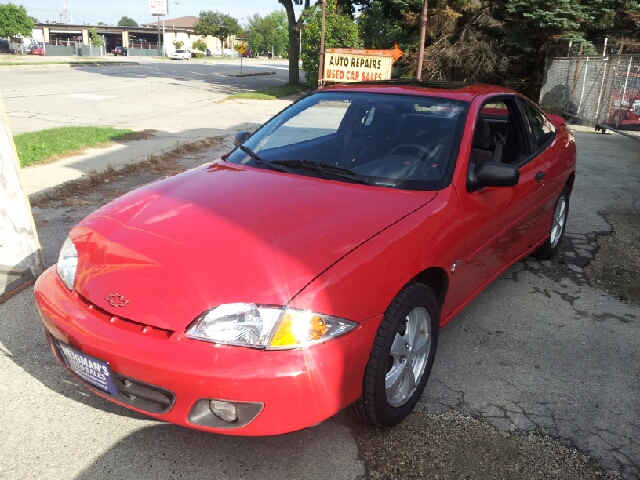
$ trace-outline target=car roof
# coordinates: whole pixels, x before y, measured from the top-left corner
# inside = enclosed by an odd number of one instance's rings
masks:
[[[406,95],[432,96],[469,101],[478,96],[500,95],[501,94],[507,95],[519,94],[515,91],[504,87],[486,84],[437,81],[420,81],[413,79],[393,79],[390,80],[336,84],[324,87],[321,91],[341,91]]]

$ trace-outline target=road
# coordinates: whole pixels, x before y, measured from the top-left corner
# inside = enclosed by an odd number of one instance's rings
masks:
[[[284,100],[270,101],[221,101],[230,94],[288,83],[288,63],[282,60],[264,61],[253,59],[244,59],[243,73],[275,72],[275,74],[244,77],[231,77],[240,71],[239,61],[207,60],[173,61],[141,58],[138,64],[98,66],[62,65],[0,66],[0,87],[13,134],[69,125],[94,125],[127,128],[152,134],[143,140],[122,142],[43,166],[26,169],[23,179],[28,194],[41,193],[64,181],[73,180],[94,170],[101,171],[109,164],[115,166],[144,160],[148,155],[171,150],[178,145],[213,137],[225,137],[229,145],[235,131],[253,129],[290,103]]]
[[[236,61],[194,60],[187,61],[141,60],[139,65],[77,66],[58,65],[2,67],[0,88],[13,134],[69,125],[105,125],[139,130],[150,129],[173,133],[198,128],[218,128],[220,118],[212,117],[211,105],[232,93],[258,89],[288,83],[288,63],[282,60],[264,61],[245,58],[242,73],[275,72],[275,75],[240,77],[228,76],[239,73],[240,64]],[[217,113],[222,116],[225,111],[221,110]]]
[[[558,257],[554,261],[539,262],[528,257],[505,272],[441,332],[434,370],[418,410],[437,415],[453,410],[481,418],[502,432],[547,434],[568,446],[574,446],[606,468],[621,471],[623,479],[640,478],[640,363],[640,308],[593,287],[584,270],[598,253],[598,236],[612,233],[607,214],[622,209],[637,212],[640,207],[640,142],[616,135],[603,135],[577,128],[578,172],[571,202],[567,234]],[[153,421],[91,395],[59,366],[46,346],[30,288],[0,306],[0,424],[0,478],[85,479],[110,478],[280,478],[357,479],[365,473],[363,459],[377,454],[379,461],[400,466],[401,446],[392,455],[378,450],[340,415],[314,428],[281,437],[248,439],[209,435]],[[117,179],[92,192],[33,208],[47,266],[54,263],[67,231],[99,204],[155,178],[144,173],[134,178]],[[208,103],[223,96],[221,82],[177,79],[170,76],[219,67],[183,63],[148,67],[146,84],[167,92],[180,87],[188,107],[171,117],[180,124],[199,108],[199,97]],[[88,95],[94,78],[117,81],[126,93],[114,92],[125,113],[113,112],[113,125],[150,125],[154,116],[169,115],[167,106],[135,116],[136,94],[127,83],[132,66],[71,70],[77,88]],[[444,457],[444,466],[458,467],[457,474],[440,478],[459,478],[465,455],[443,440],[461,428],[460,420],[444,421],[446,430],[414,430],[407,421],[393,432],[423,449],[421,457]],[[103,101],[71,98],[73,116],[83,114],[80,106],[86,101],[100,111]],[[506,457],[498,446],[488,452],[497,463],[525,461]],[[10,99],[12,127],[25,119],[15,115],[21,104],[16,96]],[[60,93],[44,100],[63,103],[72,88],[59,86]],[[29,120],[51,123],[42,110]],[[37,94],[24,95],[24,101],[37,105]],[[21,89],[36,88],[25,79]],[[368,435],[385,439],[381,431]],[[209,160],[206,156],[192,162]]]

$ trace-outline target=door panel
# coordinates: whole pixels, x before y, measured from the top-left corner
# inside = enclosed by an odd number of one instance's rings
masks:
[[[531,225],[535,223],[539,202],[537,191],[541,188],[535,177],[542,167],[539,160],[533,159],[520,169],[520,182],[512,187],[486,187],[478,191],[469,192],[465,185],[456,185],[464,217],[466,240],[466,254],[450,281],[457,283],[457,298],[451,300],[461,303],[495,277],[505,266],[516,258],[529,246]],[[478,151],[489,151],[484,157],[513,164],[526,161],[531,151],[530,139],[526,133],[521,111],[513,95],[487,100],[479,109],[470,156],[464,168],[474,168],[483,157]],[[498,126],[501,122],[505,125],[497,137],[490,126],[485,125],[492,121]]]

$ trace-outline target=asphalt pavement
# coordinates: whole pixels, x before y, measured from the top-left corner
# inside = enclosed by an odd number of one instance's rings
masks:
[[[242,71],[256,73],[276,72],[275,74],[246,77],[231,77],[241,70],[238,61],[195,60],[183,61],[159,60],[127,65],[91,66],[78,65],[4,66],[0,63],[2,79],[0,87],[13,134],[69,125],[106,125],[137,130],[152,129],[173,133],[198,128],[206,128],[223,114],[209,110],[212,104],[233,93],[249,91],[288,83],[288,63],[282,60],[264,61],[252,59],[245,59]]]
[[[63,65],[0,66],[2,79],[0,89],[13,134],[71,125],[87,125],[110,126],[148,132],[144,139],[116,143],[108,148],[90,149],[83,153],[48,164],[31,166],[22,170],[24,186],[28,195],[40,194],[66,181],[74,180],[92,171],[102,171],[109,165],[115,166],[142,161],[150,155],[172,150],[178,145],[212,137],[226,136],[230,147],[233,134],[241,130],[251,130],[291,103],[287,100],[258,101],[252,100],[223,101],[230,94],[281,85],[288,82],[288,64],[281,60],[244,59],[243,73],[275,73],[248,77],[232,77],[240,71],[239,60],[199,60],[179,61],[144,59],[137,64],[99,66]]]

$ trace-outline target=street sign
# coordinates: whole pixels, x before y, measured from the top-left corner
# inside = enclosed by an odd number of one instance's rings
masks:
[[[239,43],[241,44],[236,45],[235,49],[240,55],[244,55],[245,52],[246,54],[247,49],[246,45],[243,43]]]
[[[168,14],[168,0],[149,0],[149,12],[151,15],[162,16]]]
[[[344,49],[326,49],[324,61],[323,81],[338,82],[354,82],[380,80],[386,80],[391,78],[391,73],[393,62],[402,56],[402,52],[396,45],[394,49],[388,50],[366,50]]]

